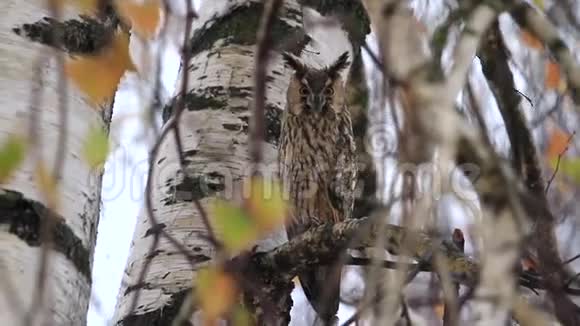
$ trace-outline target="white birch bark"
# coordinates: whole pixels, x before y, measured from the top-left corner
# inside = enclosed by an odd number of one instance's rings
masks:
[[[492,220],[495,216],[490,215],[486,216],[477,229],[480,233],[483,244],[482,250],[481,275],[475,294],[473,305],[473,313],[470,317],[469,324],[476,325],[498,325],[505,324],[510,321],[510,312],[514,303],[518,299],[516,291],[516,283],[513,274],[513,267],[519,256],[520,232],[512,214],[505,210],[501,215]]]
[[[73,87],[68,88],[68,141],[66,145],[62,178],[59,188],[60,204],[56,213],[62,220],[61,226],[72,231],[72,238],[80,241],[63,250],[55,248],[56,244],[49,249],[48,272],[45,281],[45,291],[42,300],[43,307],[30,307],[38,293],[36,280],[42,246],[22,239],[13,229],[16,223],[26,228],[32,222],[25,217],[44,215],[29,207],[12,207],[15,201],[31,200],[43,203],[44,197],[36,183],[34,175],[35,162],[31,151],[39,151],[47,168],[51,169],[54,164],[60,128],[56,60],[52,49],[36,44],[14,33],[12,29],[26,23],[33,23],[49,15],[42,0],[19,1],[15,0],[4,0],[0,5],[3,17],[0,21],[0,144],[11,135],[27,136],[33,84],[42,78],[39,107],[39,149],[30,148],[24,163],[15,173],[9,183],[0,185],[0,325],[20,325],[24,314],[31,309],[37,312],[33,325],[47,324],[58,325],[85,325],[90,294],[92,254],[95,243],[100,197],[100,172],[91,171],[88,165],[82,159],[82,144],[89,127],[104,125],[100,112],[91,107]],[[41,76],[34,74],[34,67],[40,58],[44,58]],[[76,260],[71,252],[79,249],[85,253],[82,260]],[[29,230],[31,236],[39,236],[38,230]],[[13,199],[20,194],[24,199]],[[72,13],[67,13],[67,17],[72,17]]]
[[[248,146],[248,122],[251,118],[255,42],[236,42],[236,38],[248,38],[235,33],[255,33],[254,23],[247,20],[248,30],[230,30],[222,34],[215,34],[217,29],[227,28],[228,19],[238,19],[240,7],[254,8],[259,1],[240,0],[230,1],[205,1],[200,11],[200,18],[194,22],[193,40],[204,32],[205,41],[197,38],[198,48],[194,53],[188,70],[180,72],[189,74],[188,92],[196,95],[187,101],[180,125],[181,135],[188,171],[193,180],[185,180],[180,170],[174,137],[167,137],[158,155],[153,191],[154,210],[159,222],[166,225],[165,230],[199,258],[194,269],[178,251],[162,237],[142,286],[127,290],[127,286],[133,286],[146,259],[153,237],[150,233],[151,226],[145,212],[139,216],[125,273],[124,287],[120,291],[114,319],[119,325],[127,325],[145,315],[175,304],[192,285],[199,269],[204,267],[216,256],[216,252],[201,235],[207,235],[207,231],[192,200],[197,198],[207,210],[209,201],[216,197],[239,200],[242,182],[250,173]],[[283,65],[279,51],[271,51],[266,97],[266,138],[262,171],[265,178],[276,177],[277,171],[276,133],[279,128],[279,120],[286,103],[286,91],[291,71]],[[344,51],[352,51],[345,33],[336,31],[329,34],[321,33],[318,29],[310,35],[314,40],[309,42],[303,52],[305,63],[316,65],[330,64]],[[285,29],[291,29],[288,35],[273,34],[275,42],[285,41],[279,38],[291,37],[292,30],[299,31],[302,26],[302,13],[297,1],[285,1],[279,16]],[[287,240],[283,229],[259,242],[257,250],[268,250]],[[136,291],[140,291],[136,311],[129,311]],[[259,11],[250,15],[250,19],[259,19],[262,15]],[[193,320],[199,321],[194,313]]]

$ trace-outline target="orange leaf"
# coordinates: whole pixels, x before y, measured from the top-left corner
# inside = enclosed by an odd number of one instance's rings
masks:
[[[445,310],[445,306],[443,302],[437,302],[439,303],[435,303],[433,307],[435,314],[441,319],[443,319]]]
[[[543,49],[543,43],[532,34],[526,30],[522,29],[520,35],[520,37],[524,44],[533,49],[535,49],[539,50]]]
[[[545,64],[545,85],[547,89],[560,89],[561,79],[562,81],[559,65],[550,60],[547,60]]]
[[[160,24],[162,11],[160,0],[144,0],[140,2],[136,2],[135,0],[116,0],[115,4],[122,18],[126,24],[131,25],[134,31],[140,36],[146,38],[151,38],[155,37]]]
[[[197,289],[196,293],[205,319],[209,324],[213,324],[218,318],[231,310],[237,298],[237,289],[236,284],[233,278],[222,270],[216,267],[209,267],[198,272],[197,283],[196,285]]]
[[[93,13],[95,12],[97,7],[100,0],[55,0],[56,4],[61,8],[62,8],[66,5],[71,5],[81,10],[85,13]]]
[[[558,156],[564,153],[569,143],[570,139],[570,134],[567,133],[558,128],[554,128],[549,138],[549,142],[545,154],[548,159],[552,161],[558,158]]]
[[[129,36],[123,33],[118,33],[112,41],[111,45],[96,55],[88,56],[82,56],[77,59],[68,59],[65,65],[65,72],[70,79],[76,84],[79,89],[85,93],[94,104],[98,105],[113,97],[117,88],[119,82],[126,70],[135,70],[129,54]]]

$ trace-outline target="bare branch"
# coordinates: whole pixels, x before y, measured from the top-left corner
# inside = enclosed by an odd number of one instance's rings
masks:
[[[269,52],[272,45],[272,26],[275,20],[276,15],[283,2],[282,0],[273,0],[267,2],[264,6],[264,10],[257,36],[257,47],[255,61],[254,105],[253,123],[250,138],[250,154],[254,169],[253,174],[257,173],[257,169],[262,160],[262,143],[265,137],[264,119],[266,100],[265,94],[266,88],[266,78],[269,59]]]
[[[572,97],[577,106],[577,110],[580,110],[580,66],[575,60],[573,55],[564,42],[559,36],[555,26],[526,2],[520,0],[517,5],[510,11],[511,17],[523,28],[525,28],[531,32],[543,42],[548,47],[555,58],[562,66],[562,71],[566,74],[569,88],[570,88]],[[511,3],[516,2],[512,0]]]

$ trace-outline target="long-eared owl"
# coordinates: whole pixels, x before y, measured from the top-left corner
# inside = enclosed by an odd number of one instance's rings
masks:
[[[348,67],[348,53],[346,52],[330,65],[320,69],[307,66],[297,57],[288,53],[283,54],[284,62],[295,71],[291,78],[287,92],[287,106],[283,116],[278,162],[280,175],[284,188],[292,206],[286,229],[289,240],[312,227],[325,223],[336,223],[350,218],[353,208],[356,179],[356,169],[355,146],[350,115],[345,102],[345,85],[340,73]],[[335,320],[340,298],[340,280],[341,268],[334,263],[323,266],[318,266],[298,276],[306,296],[320,318],[327,324]]]

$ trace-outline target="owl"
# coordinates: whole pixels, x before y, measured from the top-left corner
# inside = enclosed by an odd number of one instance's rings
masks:
[[[278,167],[282,183],[292,207],[286,227],[288,238],[292,239],[310,228],[325,223],[336,223],[350,218],[353,208],[356,179],[356,169],[355,144],[350,116],[345,101],[345,85],[339,73],[348,67],[348,52],[344,52],[333,64],[321,69],[306,66],[300,59],[290,53],[284,53],[283,58],[286,64],[294,70],[287,92],[287,105],[282,120]],[[339,305],[341,268],[332,263],[325,266],[318,266],[298,276],[306,296],[318,315],[326,324],[333,323]]]

